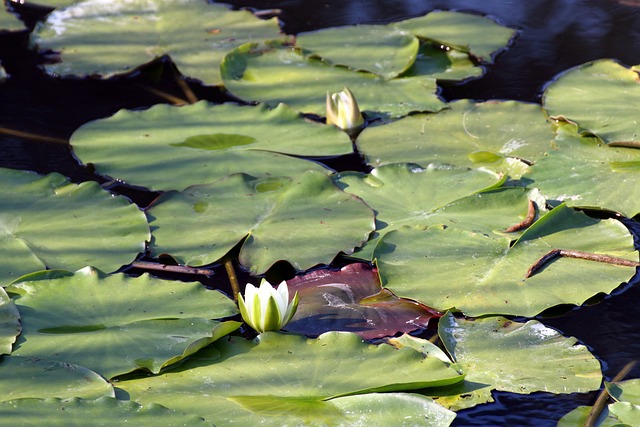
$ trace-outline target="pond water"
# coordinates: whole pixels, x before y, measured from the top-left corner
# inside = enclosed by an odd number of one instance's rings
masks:
[[[401,0],[306,1],[302,0],[250,1],[235,0],[228,2],[235,6],[262,9],[279,9],[284,31],[290,34],[322,28],[359,23],[384,23],[421,15],[436,9],[466,11],[489,15],[502,24],[520,30],[511,46],[498,56],[483,78],[465,83],[443,87],[441,95],[447,100],[469,98],[478,100],[507,99],[538,102],[543,86],[560,73],[574,66],[599,58],[613,58],[628,65],[640,64],[640,0],[489,0],[480,2],[471,0]],[[77,163],[65,142],[77,127],[90,120],[108,116],[122,108],[141,108],[160,102],[143,85],[147,76],[135,76],[107,81],[83,80],[60,80],[44,76],[37,67],[44,59],[28,50],[28,32],[0,33],[0,60],[11,77],[0,89],[0,127],[46,136],[51,140],[41,141],[18,135],[0,134],[0,166],[47,173],[55,171],[71,177],[75,181],[94,179],[104,181]],[[578,339],[589,347],[602,363],[607,379],[612,378],[628,361],[640,359],[640,286],[636,283],[623,285],[615,292],[592,305],[571,309],[559,317],[538,317],[540,321]],[[460,412],[453,426],[554,426],[559,418],[577,406],[593,404],[595,393],[576,395],[554,395],[542,393],[527,396],[497,392],[496,402]],[[219,89],[191,85],[199,98],[219,102],[228,99]],[[46,10],[22,8],[23,18],[30,27]],[[179,93],[174,79],[165,72],[159,85],[168,92]],[[143,206],[155,196],[132,190],[129,194]],[[359,168],[360,164],[351,164],[351,157],[330,163],[335,168]],[[640,377],[639,365],[628,376]],[[630,222],[630,228],[640,230],[638,222]]]

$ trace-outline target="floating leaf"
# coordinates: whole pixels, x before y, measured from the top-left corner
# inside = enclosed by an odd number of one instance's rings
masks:
[[[5,7],[4,3],[0,5],[0,32],[5,31],[15,31],[24,30],[25,27],[21,20],[17,18],[14,14],[9,12]]]
[[[605,386],[610,396],[619,402],[628,402],[636,405],[640,405],[640,379],[630,379],[630,380],[615,382],[605,382]]]
[[[390,291],[381,287],[377,270],[361,263],[355,263],[343,267],[340,271],[317,270],[287,281],[291,293],[297,292],[300,299],[297,311],[292,320],[285,328],[286,330],[312,336],[316,336],[328,331],[343,331],[354,332],[366,339],[371,339],[394,335],[398,332],[409,332],[427,327],[430,319],[440,314],[417,302],[398,298]]]
[[[640,104],[640,86],[638,73],[612,60],[604,59],[585,64],[567,71],[547,87],[543,96],[543,106],[551,116],[562,117],[578,124],[581,133],[594,134],[607,143],[629,143],[637,147],[640,146],[640,122],[637,118],[637,110],[628,107]]]
[[[151,404],[143,406],[131,401],[123,401],[108,397],[103,397],[96,400],[85,400],[76,398],[68,399],[20,399],[0,403],[0,426],[29,426],[56,425],[72,427],[97,426],[111,426],[129,424],[140,426],[176,425],[185,426],[213,426],[198,417],[173,411],[157,404]]]
[[[515,322],[502,317],[494,317],[471,320],[465,320],[448,313],[439,321],[439,335],[447,350],[458,364],[464,369],[467,381],[489,384],[498,390],[524,394],[540,391],[555,393],[585,392],[599,389],[602,379],[599,362],[585,346],[577,344],[577,339],[564,337],[555,330],[547,327],[534,319],[525,323]]]
[[[259,178],[243,174],[236,174],[212,184],[192,187],[182,192],[168,192],[161,196],[148,210],[153,230],[152,254],[170,253],[182,264],[198,266],[211,263],[221,258],[243,238],[247,237],[240,251],[239,262],[255,274],[263,274],[274,262],[287,259],[297,270],[305,270],[317,264],[328,263],[341,251],[349,253],[363,242],[373,229],[373,212],[359,199],[336,188],[325,174],[309,171],[294,179],[283,177]]]
[[[195,0],[133,0],[113,2],[105,2],[101,0],[86,0],[62,9],[54,10],[32,35],[31,41],[39,50],[59,52],[60,57],[58,62],[45,65],[47,72],[58,75],[99,75],[106,78],[131,71],[140,66],[164,55],[169,55],[183,75],[197,79],[208,85],[218,85],[222,83],[218,69],[219,63],[227,51],[248,42],[282,38],[277,19],[263,20],[246,11],[231,11],[227,6]]]
[[[640,213],[640,150],[632,148],[615,147],[601,143],[597,138],[577,135],[575,126],[567,123],[559,123],[554,150],[550,150],[549,155],[538,161],[524,177],[533,180],[535,185],[547,199],[565,203],[570,206],[605,209],[618,212],[630,216]]]
[[[44,272],[23,277],[7,288],[7,292],[18,294],[16,304],[20,313],[23,329],[13,354],[21,356],[51,358],[87,367],[108,378],[142,368],[155,372],[182,359],[239,327],[239,322],[217,322],[208,319],[225,317],[237,313],[234,302],[217,291],[208,291],[198,283],[186,283],[154,279],[147,275],[132,279],[122,274],[106,276],[87,268],[74,273],[57,273]]]
[[[322,29],[317,31],[300,33],[296,37],[296,45],[311,52],[311,55],[317,56],[332,64],[346,66],[357,70],[361,70],[376,74],[386,79],[396,77],[408,69],[415,61],[419,46],[419,40],[409,33],[396,28],[380,25],[356,25],[342,27]]]
[[[105,396],[114,397],[115,393],[112,386],[98,374],[80,366],[53,360],[15,356],[0,357],[0,401],[5,401],[26,398],[63,398],[81,397],[85,399],[93,399]]]
[[[158,105],[143,111],[122,110],[111,117],[94,121],[82,126],[72,135],[71,143],[78,158],[84,162],[93,164],[98,173],[111,176],[134,185],[144,186],[154,190],[183,189],[191,185],[209,183],[232,173],[245,172],[256,176],[297,175],[307,170],[329,171],[316,163],[273,153],[313,156],[334,156],[352,152],[351,143],[347,135],[331,126],[307,122],[297,113],[282,104],[271,111],[264,107],[242,107],[232,104],[214,105],[204,101],[192,105],[179,107],[164,105]]]
[[[504,158],[524,159],[529,163],[541,158],[550,147],[554,136],[552,127],[548,124],[540,106],[513,101],[475,103],[467,100],[461,100],[449,104],[451,108],[435,114],[422,114],[412,115],[387,125],[366,128],[358,138],[357,145],[369,164],[376,166],[400,162],[413,162],[422,165],[433,163],[443,163],[468,167],[486,167],[496,171],[511,171],[510,175],[515,175],[510,164]]]
[[[19,314],[14,302],[10,299],[2,287],[0,285],[0,355],[5,354],[11,354],[12,346],[21,330]]]
[[[299,50],[286,46],[275,44],[266,47],[253,43],[244,45],[229,52],[221,64],[220,71],[226,88],[234,95],[247,101],[260,101],[272,106],[282,102],[301,112],[325,116],[326,94],[338,92],[348,87],[357,99],[361,111],[399,117],[414,111],[439,111],[447,106],[437,97],[436,79],[426,76],[386,80],[371,73],[353,71],[346,68],[327,64],[318,59],[305,57]]]
[[[500,226],[493,221],[503,216],[492,217],[492,197],[503,196],[503,192],[478,194],[455,203],[451,220],[447,219],[450,207],[445,207],[430,219],[432,226],[420,229],[408,227],[387,233],[374,251],[383,284],[399,296],[413,299],[440,310],[455,307],[471,317],[489,314],[506,314],[532,316],[547,308],[560,304],[580,304],[597,293],[608,293],[633,276],[635,268],[578,259],[560,258],[547,264],[543,270],[528,278],[524,277],[531,266],[552,249],[568,249],[616,256],[637,261],[639,255],[634,249],[632,236],[622,224],[612,219],[602,220],[591,218],[582,213],[561,205],[539,219],[513,243],[507,232],[492,233],[520,221],[514,220],[519,206],[512,206],[514,219]],[[487,200],[487,210],[479,210],[475,200]],[[456,217],[473,219],[478,223],[457,221]],[[499,205],[499,211],[506,207]]]
[[[440,48],[432,43],[428,42],[422,42],[419,49],[415,62],[403,75],[403,77],[409,77],[421,75],[429,76],[440,81],[459,81],[475,77],[480,77],[483,73],[483,68],[474,64],[467,53],[455,49],[447,48]]]
[[[141,252],[145,250],[145,241],[149,239],[149,229],[144,214],[124,197],[114,197],[94,182],[74,184],[56,173],[42,176],[27,172],[0,168],[0,198],[2,202],[0,209],[0,282],[5,285],[12,280],[24,274],[46,268],[75,270],[86,265],[92,265],[105,271],[113,271],[130,262]]]
[[[485,17],[464,13],[448,11],[436,11],[423,16],[389,24],[407,31],[419,37],[431,40],[472,54],[485,62],[490,62],[492,54],[505,47],[516,31],[506,28]]]

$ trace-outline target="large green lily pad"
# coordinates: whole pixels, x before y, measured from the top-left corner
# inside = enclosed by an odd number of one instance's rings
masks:
[[[439,81],[459,81],[475,77],[480,77],[483,73],[483,68],[474,64],[471,60],[468,54],[459,50],[450,48],[444,48],[430,42],[425,41],[421,42],[419,50],[414,63],[402,76],[407,77],[423,75],[432,77]]]
[[[196,416],[173,411],[157,404],[151,404],[143,406],[131,401],[122,401],[109,397],[104,397],[94,400],[85,400],[77,398],[67,399],[52,398],[48,399],[19,399],[0,403],[0,426],[52,426],[79,427],[92,426],[103,427],[120,426],[126,424],[133,424],[137,426],[156,426],[160,425],[185,426],[189,427],[193,426],[204,427],[213,425]]]
[[[435,11],[424,16],[397,22],[391,25],[409,32],[421,38],[427,39],[467,52],[486,62],[490,62],[492,54],[505,47],[516,31],[502,26],[489,18],[471,14],[448,11]]]
[[[54,10],[32,35],[31,43],[42,51],[52,50],[59,53],[59,61],[45,65],[45,69],[51,74],[80,76],[95,75],[106,77],[129,72],[140,66],[164,55],[169,55],[183,75],[200,80],[207,85],[218,85],[222,83],[218,69],[223,56],[229,50],[248,42],[282,38],[277,19],[263,20],[246,11],[232,11],[226,6],[198,0],[135,0],[108,2],[100,0],[86,0],[62,9]]]
[[[330,171],[316,163],[275,153],[312,156],[332,156],[351,153],[352,149],[348,136],[334,127],[308,122],[288,107],[281,105],[271,111],[264,106],[242,107],[231,104],[216,105],[203,101],[192,105],[179,107],[160,104],[144,111],[120,111],[111,117],[91,122],[78,129],[70,138],[74,152],[81,161],[93,164],[99,174],[108,175],[131,184],[158,190],[183,189],[191,185],[209,183],[232,173],[243,172],[256,176],[297,175],[307,170]]]
[[[462,381],[462,376],[453,368],[436,358],[425,358],[423,354],[408,347],[400,349],[384,344],[378,346],[367,344],[357,335],[344,332],[329,332],[316,339],[309,339],[299,336],[268,332],[251,341],[232,336],[213,345],[211,357],[201,352],[177,368],[157,376],[120,381],[119,386],[135,400],[142,402],[157,402],[177,410],[195,413],[217,424],[228,425],[217,419],[232,417],[216,409],[218,397],[226,397],[258,412],[260,400],[267,400],[267,407],[284,416],[290,411],[295,415],[324,410],[325,416],[336,416],[335,409],[310,406],[322,404],[317,399],[378,391],[412,390],[429,385],[445,385]],[[335,398],[335,406],[346,412],[354,409],[355,402],[341,403]],[[360,400],[366,406],[375,396]],[[283,404],[279,407],[269,404],[277,399]],[[295,399],[309,402],[300,408]],[[377,401],[384,401],[384,395],[380,395]],[[410,416],[417,416],[416,412],[409,412]]]
[[[300,50],[272,42],[267,46],[253,43],[244,45],[229,52],[225,57],[220,68],[225,87],[234,95],[246,101],[258,101],[274,106],[282,102],[301,112],[325,116],[326,94],[338,92],[348,87],[355,96],[361,111],[394,117],[399,117],[414,111],[439,111],[447,106],[438,98],[436,80],[428,76],[419,76],[387,80],[372,73],[354,71],[343,67],[334,66],[313,58],[305,57]]]
[[[92,369],[108,379],[137,369],[145,369],[155,372],[182,359],[239,327],[239,322],[218,322],[209,319],[226,317],[237,313],[235,303],[217,291],[208,291],[198,283],[187,283],[155,279],[147,275],[132,279],[122,274],[106,276],[90,268],[86,268],[75,273],[63,272],[45,272],[24,276],[7,288],[7,292],[19,295],[15,300],[21,316],[22,331],[12,355],[50,358],[80,365]]]
[[[515,176],[519,175],[505,158],[522,159],[530,163],[540,159],[550,147],[554,136],[553,129],[547,121],[540,106],[514,101],[493,101],[478,103],[467,100],[461,100],[449,104],[451,108],[435,114],[419,114],[409,116],[390,124],[366,128],[358,137],[357,145],[369,164],[376,166],[400,162],[413,162],[425,166],[433,162],[469,167],[485,167],[498,171],[506,171]]]
[[[568,71],[547,87],[543,96],[543,106],[551,116],[562,117],[578,124],[580,132],[594,134],[607,143],[624,143],[640,147],[640,123],[637,119],[637,110],[629,107],[640,105],[640,80],[638,73],[612,60],[604,59],[585,64]]]
[[[195,186],[181,192],[168,192],[161,196],[148,210],[154,238],[150,248],[153,254],[170,253],[182,264],[198,266],[211,263],[221,258],[242,239],[246,237],[239,256],[240,263],[255,274],[261,274],[277,261],[286,260],[299,270],[305,270],[317,264],[327,264],[341,251],[349,253],[364,242],[373,230],[373,212],[357,197],[340,191],[324,173],[309,171],[294,179],[283,177],[259,178],[243,174],[236,174],[209,185]]]
[[[489,384],[497,390],[526,394],[538,391],[544,391],[554,393],[570,393],[591,391],[599,388],[602,380],[599,362],[584,345],[577,344],[576,338],[566,338],[556,331],[534,320],[523,323],[515,322],[502,317],[493,317],[471,320],[457,318],[450,312],[441,318],[439,325],[439,335],[448,352],[466,373],[465,381]]]
[[[356,70],[367,71],[388,79],[398,76],[408,69],[414,62],[418,53],[419,43],[418,39],[411,34],[393,27],[378,25],[357,25],[353,26],[323,29],[311,32],[301,33],[296,36],[296,45],[310,51],[312,55],[320,57],[332,64],[350,67]]]
[[[549,155],[537,162],[524,177],[533,180],[533,185],[540,188],[541,192],[547,199],[565,203],[570,206],[604,209],[619,212],[628,216],[633,216],[640,213],[640,149],[635,148],[615,147],[602,143],[598,138],[578,135],[575,126],[568,123],[559,123],[558,132],[553,149],[549,151]]]
[[[0,6],[0,32],[7,30],[8,31],[12,31],[21,30],[25,29],[24,25],[14,14],[9,12],[6,8],[3,2]]]
[[[0,287],[0,355],[5,354],[11,354],[12,346],[21,330],[19,318],[19,314],[14,302],[10,299],[2,287]]]
[[[46,359],[15,356],[0,357],[0,401],[5,401],[26,398],[58,398],[62,399],[76,397],[87,399],[93,399],[105,396],[115,397],[114,388],[98,374],[83,367],[59,361]]]
[[[29,172],[0,168],[0,198],[2,202],[0,209],[0,284],[5,285],[23,274],[47,268],[75,270],[90,264],[104,271],[113,271],[130,262],[141,252],[145,250],[145,241],[150,239],[148,226],[144,214],[124,197],[114,197],[94,182],[75,184],[58,174],[42,176]]]
[[[635,268],[579,259],[559,258],[548,263],[545,268],[529,278],[524,278],[529,268],[552,249],[566,249],[612,255],[638,261],[638,254],[634,249],[632,236],[622,224],[612,219],[602,220],[591,218],[582,213],[561,205],[539,219],[513,242],[508,233],[496,232],[518,222],[514,220],[506,224],[493,226],[492,210],[475,211],[473,218],[480,223],[457,224],[455,210],[470,210],[478,207],[473,200],[493,197],[493,193],[483,193],[458,202],[454,211],[454,221],[447,220],[448,208],[444,207],[438,214],[430,219],[434,225],[427,227],[408,227],[386,233],[374,252],[383,284],[399,296],[414,299],[440,310],[454,307],[471,316],[502,314],[533,316],[545,309],[560,304],[580,304],[597,293],[608,293],[633,276]],[[521,208],[514,206],[513,219]],[[438,222],[447,226],[438,226]]]

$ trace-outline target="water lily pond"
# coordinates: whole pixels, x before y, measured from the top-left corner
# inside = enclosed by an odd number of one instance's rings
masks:
[[[634,0],[515,3],[508,0],[480,4],[469,0],[352,2],[155,0],[5,0],[0,13],[0,425],[117,425],[286,426],[637,426],[640,418],[640,341],[638,269],[640,265],[640,3]]]

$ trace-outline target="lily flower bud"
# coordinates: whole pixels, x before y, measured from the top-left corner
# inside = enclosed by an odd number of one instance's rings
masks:
[[[327,93],[326,102],[326,124],[332,124],[341,129],[348,132],[354,131],[360,128],[364,123],[364,119],[359,109],[357,101],[351,91],[345,87],[343,91],[331,94]]]
[[[274,289],[270,283],[263,279],[258,289],[250,283],[246,285],[244,298],[239,293],[238,298],[238,304],[243,320],[256,331],[260,333],[267,331],[278,331],[291,320],[297,309],[299,299],[297,292],[290,303],[288,287],[285,281],[281,282],[277,289]]]

